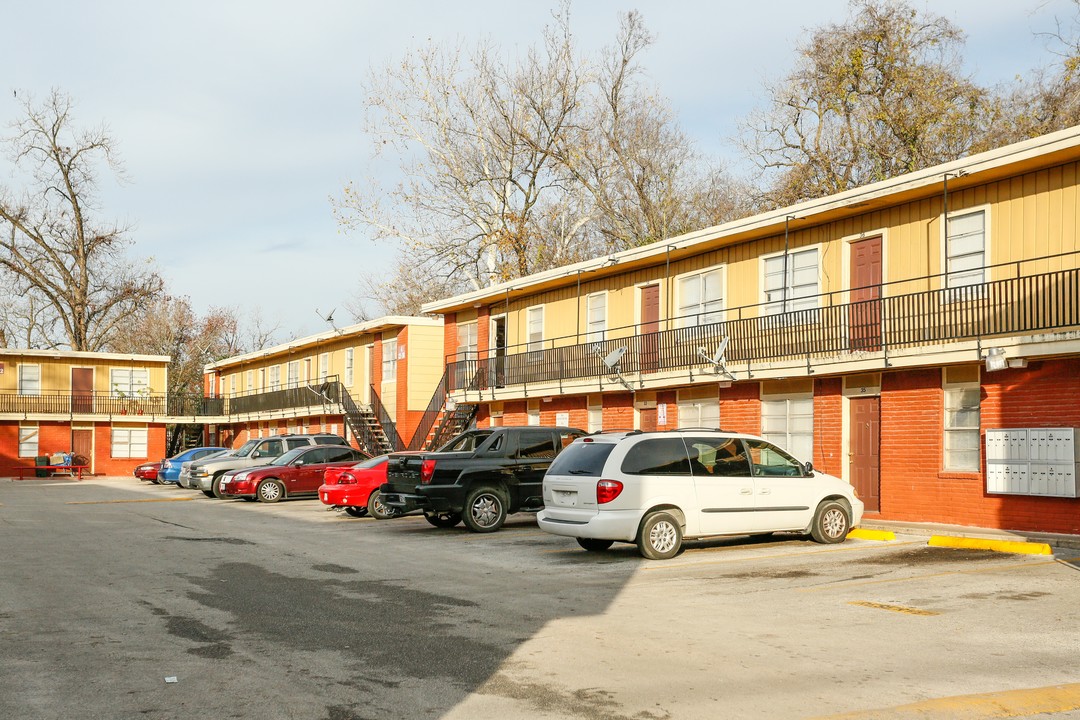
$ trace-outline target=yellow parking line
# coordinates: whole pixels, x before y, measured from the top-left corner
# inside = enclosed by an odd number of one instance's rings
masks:
[[[1035,688],[936,698],[894,707],[822,716],[815,720],[912,720],[924,718],[963,718],[980,719],[1026,717],[1080,710],[1080,682]]]
[[[1019,554],[1028,554],[1049,555],[1053,554],[1049,544],[1023,541],[996,540],[985,538],[974,538],[950,536],[931,536],[927,544],[936,547],[945,547],[961,549],[974,549]]]
[[[890,611],[905,614],[923,616],[934,616],[941,614],[935,611],[931,611],[899,605],[869,601],[848,601],[850,605]]]
[[[135,499],[123,499],[95,501],[74,501],[64,503],[67,505],[102,504],[137,503],[160,502],[178,502],[195,500],[194,498],[183,497],[179,498],[157,498]]]

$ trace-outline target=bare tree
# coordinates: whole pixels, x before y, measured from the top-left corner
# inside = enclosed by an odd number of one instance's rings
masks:
[[[113,142],[104,128],[77,130],[73,125],[71,98],[54,90],[42,105],[35,106],[30,98],[23,101],[25,116],[11,125],[15,133],[7,141],[16,168],[27,173],[27,184],[20,196],[0,185],[0,269],[19,297],[33,298],[37,308],[47,310],[47,320],[26,319],[34,332],[44,334],[41,342],[54,346],[65,344],[74,350],[100,350],[133,309],[159,295],[163,289],[162,279],[146,265],[124,258],[123,251],[128,243],[127,228],[97,219],[97,173],[102,162],[118,171]],[[48,333],[52,321],[62,330],[58,337]]]
[[[818,28],[800,48],[796,67],[785,79],[766,88],[770,107],[747,120],[744,147],[761,168],[775,177],[770,199],[776,205],[838,192],[960,157],[985,146],[988,130],[1000,112],[992,94],[971,82],[959,71],[963,33],[944,17],[916,11],[909,3],[886,0],[852,0],[848,23]]]
[[[489,42],[470,50],[432,46],[413,52],[404,60],[373,71],[368,81],[369,127],[379,151],[397,153],[403,178],[395,187],[348,185],[335,210],[345,228],[364,227],[376,242],[403,242],[402,265],[423,279],[418,287],[481,287],[607,252],[661,239],[717,217],[713,209],[696,205],[694,201],[721,195],[722,174],[705,170],[665,103],[643,80],[637,57],[653,41],[637,12],[624,17],[615,44],[597,57],[585,57],[576,49],[566,2],[543,33],[541,43],[515,61]],[[414,307],[422,294],[384,283],[384,291],[373,293],[385,307]],[[710,193],[693,192],[705,181],[718,183]]]

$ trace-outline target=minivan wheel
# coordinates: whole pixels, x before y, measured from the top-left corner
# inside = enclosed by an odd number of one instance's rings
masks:
[[[595,552],[605,551],[613,545],[614,541],[590,538],[576,538],[579,546],[588,551]]]
[[[353,517],[357,518],[361,518],[366,516],[368,512],[366,507],[362,507],[346,506],[344,509],[345,513]]]
[[[825,501],[820,504],[815,514],[811,529],[811,535],[816,542],[827,544],[839,543],[844,541],[850,529],[850,522],[848,512],[844,505],[836,501]]]
[[[284,489],[280,482],[270,479],[262,481],[257,487],[256,494],[260,502],[274,503],[280,501],[284,495]]]
[[[681,526],[676,518],[668,512],[658,511],[647,515],[642,523],[637,540],[637,544],[640,554],[645,558],[655,560],[669,559],[675,556],[681,548],[682,536]]]
[[[478,487],[469,492],[466,497],[463,518],[466,526],[473,532],[486,533],[497,531],[504,524],[507,514],[507,501],[503,493],[492,487]]]
[[[427,522],[433,526],[438,528],[445,529],[454,527],[461,522],[463,516],[459,513],[449,512],[438,513],[430,511],[424,511],[424,517]]]

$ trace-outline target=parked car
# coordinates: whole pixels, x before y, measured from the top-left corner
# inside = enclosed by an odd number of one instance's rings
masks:
[[[759,437],[716,430],[687,430],[660,432],[630,432],[595,435],[576,440],[553,461],[542,483],[545,508],[538,515],[538,525],[547,532],[576,538],[580,546],[589,551],[604,551],[617,541],[636,543],[641,554],[648,559],[667,559],[678,553],[684,539],[726,535],[766,534],[781,531],[808,533],[819,543],[842,543],[850,529],[861,521],[864,506],[848,482],[814,470],[810,462],[802,463],[785,451]]]
[[[450,528],[463,521],[469,530],[480,533],[494,532],[501,528],[508,514],[524,511],[536,511],[542,507],[541,484],[546,470],[556,455],[574,439],[586,435],[583,430],[567,427],[504,426],[468,431],[454,438],[434,452],[392,453],[388,461],[387,482],[380,488],[382,504],[398,510],[402,514],[421,508],[427,521],[435,527]]]
[[[323,478],[324,470],[334,465],[349,467],[368,457],[365,453],[350,447],[331,445],[300,447],[289,451],[265,465],[228,471],[221,475],[219,493],[224,496],[256,499],[262,502],[276,502],[285,498],[317,494]]]
[[[380,455],[347,468],[329,467],[324,473],[323,483],[318,490],[319,499],[325,504],[335,508],[343,508],[346,513],[355,517],[371,516],[377,519],[386,519],[400,514],[398,510],[382,505],[379,487],[386,482],[388,455]]]
[[[316,434],[297,434],[253,439],[249,440],[240,447],[225,454],[196,461],[191,465],[189,483],[200,490],[209,497],[224,497],[220,492],[220,479],[226,471],[264,465],[288,451],[296,448],[317,445],[338,445],[349,447],[347,442],[342,436],[318,433]]]
[[[148,462],[139,465],[133,469],[133,474],[137,479],[158,483],[159,471],[161,466],[161,462]]]
[[[226,452],[228,448],[220,447],[199,447],[189,449],[162,461],[158,476],[158,483],[163,484],[179,484],[179,477],[183,462],[193,462],[207,457],[213,454]]]

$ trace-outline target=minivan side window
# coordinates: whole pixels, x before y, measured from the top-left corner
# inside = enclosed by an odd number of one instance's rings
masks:
[[[749,439],[745,441],[748,446],[754,475],[763,476],[792,476],[796,477],[804,475],[803,464],[775,446],[765,441]]]
[[[686,447],[681,437],[646,439],[633,445],[623,460],[621,468],[623,473],[631,475],[668,475],[687,476],[691,475],[691,467]]]
[[[687,437],[686,442],[691,464],[695,475],[707,475],[729,477],[748,477],[751,473],[749,459],[744,445],[740,439],[732,437]]]

